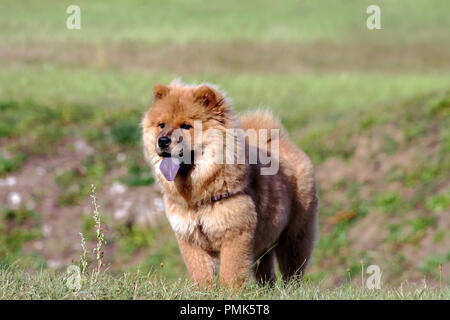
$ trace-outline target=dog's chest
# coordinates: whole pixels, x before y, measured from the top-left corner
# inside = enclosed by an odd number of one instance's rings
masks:
[[[191,210],[175,202],[169,201],[166,197],[166,214],[177,238],[199,246],[207,250],[220,251],[223,241],[226,241],[229,237],[240,233],[244,230],[255,230],[256,226],[257,216],[253,202],[248,196],[242,195],[237,196],[214,202],[212,204],[203,206],[195,210]]]
[[[187,211],[187,212],[167,210],[167,216],[173,230],[178,237],[186,241],[192,242],[206,249],[218,250],[220,246],[220,241],[226,229],[224,225],[217,217],[217,215],[211,214],[211,212],[205,212]]]

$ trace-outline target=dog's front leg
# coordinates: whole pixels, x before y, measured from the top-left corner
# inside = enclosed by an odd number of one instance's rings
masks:
[[[249,279],[252,273],[253,253],[253,231],[243,231],[245,232],[240,232],[227,238],[223,243],[221,247],[220,260],[220,281],[223,286],[233,286],[231,287],[239,286],[248,279]]]
[[[185,241],[179,239],[179,246],[186,265],[191,279],[197,282],[202,287],[206,286],[213,285],[216,271],[216,264],[217,258],[214,254],[210,253],[199,247]]]

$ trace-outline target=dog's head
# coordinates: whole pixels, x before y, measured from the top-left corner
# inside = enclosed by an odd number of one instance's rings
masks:
[[[173,180],[180,168],[187,172],[194,165],[197,157],[202,155],[208,144],[213,143],[213,139],[204,136],[204,133],[211,129],[223,131],[233,122],[233,116],[229,108],[229,104],[223,94],[212,85],[201,85],[195,86],[173,83],[167,86],[156,83],[153,93],[153,101],[143,120],[143,134],[145,153],[149,161],[160,168],[167,180]]]

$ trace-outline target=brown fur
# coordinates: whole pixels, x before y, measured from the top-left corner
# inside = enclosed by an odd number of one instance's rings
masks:
[[[302,276],[311,256],[315,240],[318,202],[312,165],[308,157],[291,142],[279,122],[269,112],[258,112],[237,118],[224,94],[211,85],[190,86],[176,82],[167,86],[155,85],[153,103],[142,122],[144,146],[146,157],[156,170],[156,175],[163,191],[167,216],[178,240],[181,251],[191,277],[201,285],[214,283],[218,261],[220,257],[220,282],[225,285],[238,285],[253,275],[261,282],[275,282],[274,263],[276,257],[284,280],[296,275]],[[196,151],[200,159],[184,174],[178,174],[172,182],[167,181],[157,169],[162,157],[158,154],[157,139],[163,135],[169,135],[183,124],[192,125],[193,120],[202,120],[203,131],[212,128],[224,131],[229,128],[258,129],[280,129],[279,144],[279,172],[274,175],[260,175],[261,164],[215,164],[208,161],[208,144],[213,142],[207,140],[198,146],[193,143],[193,129],[183,131],[184,138],[191,138],[190,143],[183,152]],[[228,198],[212,202],[211,197],[227,193],[237,193]],[[258,145],[250,145],[246,148],[258,148]],[[269,134],[268,143],[273,141]],[[158,126],[164,122],[164,129]]]

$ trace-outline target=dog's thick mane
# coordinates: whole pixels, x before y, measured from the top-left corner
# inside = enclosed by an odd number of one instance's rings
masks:
[[[215,112],[213,128],[222,133],[222,139],[216,140],[223,145],[227,155],[233,154],[234,158],[234,163],[217,164],[214,155],[217,149],[217,143],[207,142],[204,136],[200,156],[197,151],[194,163],[185,174],[177,176],[173,182],[160,179],[160,183],[166,195],[179,204],[194,207],[200,203],[206,202],[213,197],[223,194],[232,194],[242,192],[245,187],[245,177],[248,166],[247,160],[243,163],[238,163],[238,148],[233,144],[229,144],[225,136],[227,129],[242,129],[238,134],[252,128],[259,133],[260,128],[270,131],[263,145],[270,146],[272,139],[270,129],[281,129],[279,139],[284,139],[286,134],[280,122],[267,110],[261,110],[238,117],[233,108],[231,101],[227,96],[225,92],[220,90],[216,85],[205,83],[186,84],[179,79],[174,79],[168,86],[171,95],[182,97],[190,97],[191,93],[200,88],[206,86],[214,91],[217,97],[221,100],[219,108],[209,107],[209,112]],[[156,154],[153,158],[153,164],[157,167],[158,157]],[[258,133],[257,142],[253,147],[257,148],[260,144]],[[245,141],[246,158],[249,146]],[[237,147],[238,140],[237,135],[233,135]]]

